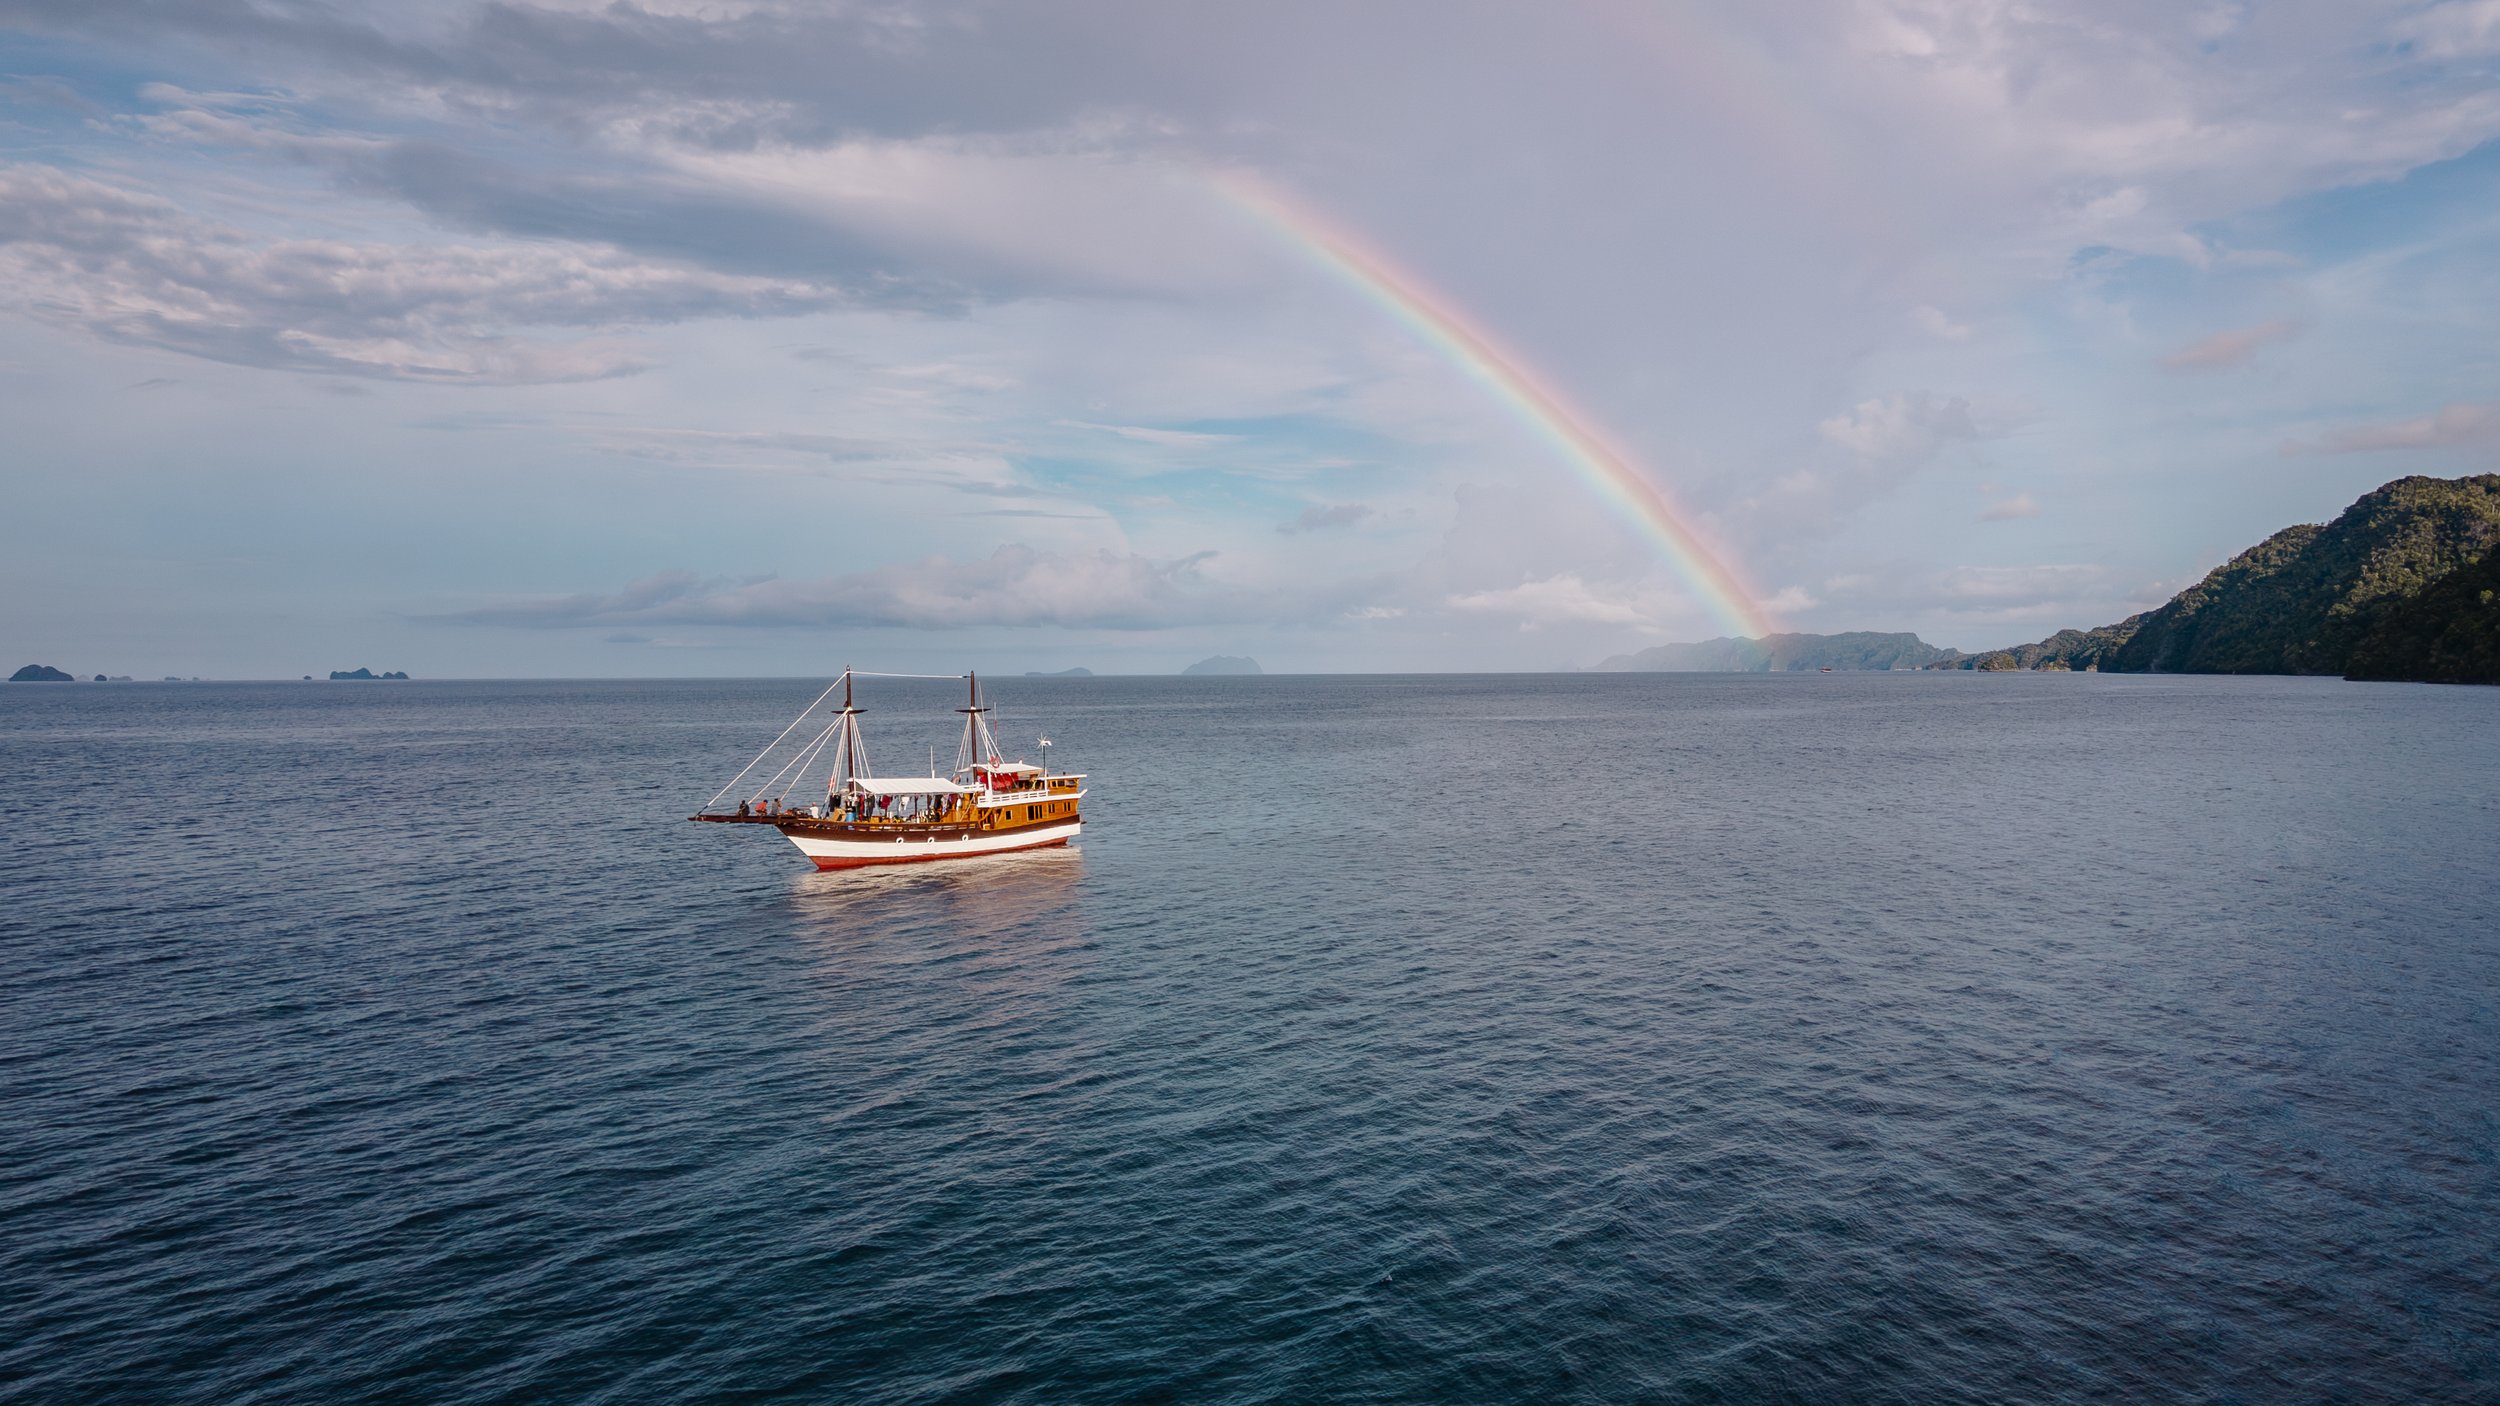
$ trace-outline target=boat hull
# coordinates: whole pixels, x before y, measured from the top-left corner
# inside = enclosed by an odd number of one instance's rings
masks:
[[[1072,820],[1063,823],[1030,825],[1010,830],[960,832],[936,835],[908,834],[897,836],[836,836],[792,828],[782,832],[821,871],[880,865],[974,858],[1067,844],[1081,833],[1082,821]]]

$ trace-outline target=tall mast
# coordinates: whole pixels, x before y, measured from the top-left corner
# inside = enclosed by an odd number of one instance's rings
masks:
[[[835,766],[828,783],[828,796],[838,795],[852,778],[874,774],[866,756],[864,742],[856,720],[862,711],[854,707],[852,672],[847,667],[843,676],[844,703],[838,718],[839,734],[837,744]]]
[[[979,702],[977,672],[967,673],[969,688],[967,706],[956,710],[967,717],[956,761],[955,774],[959,776],[974,767],[997,760],[997,746],[984,715],[990,711]]]

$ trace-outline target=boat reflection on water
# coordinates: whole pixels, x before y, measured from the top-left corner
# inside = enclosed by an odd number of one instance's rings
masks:
[[[1076,956],[1092,942],[1080,901],[1084,851],[1070,847],[994,856],[972,865],[920,865],[806,872],[792,877],[788,890],[793,933],[852,980],[869,971],[952,965],[1019,987],[1055,986],[1082,964]]]
[[[865,1140],[903,1164],[941,1165],[961,1162],[969,1153],[954,1141],[924,1142],[942,1129],[978,1126],[997,1148],[1031,1146],[1103,1098],[1101,1071],[1110,1056],[1096,1030],[1070,1017],[1081,1007],[1080,990],[1103,975],[1083,889],[1082,852],[1056,848],[962,864],[815,872],[793,878],[788,889],[789,926],[820,1018],[803,1036],[827,1065],[848,1071],[841,1091],[816,1112],[829,1131],[828,1152]]]

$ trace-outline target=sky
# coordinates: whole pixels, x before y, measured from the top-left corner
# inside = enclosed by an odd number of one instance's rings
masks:
[[[279,678],[363,666],[433,677],[829,674],[841,668],[1166,673],[1218,652],[1287,672],[1566,669],[1653,644],[1764,630],[1900,630],[1971,650],[2107,623],[2158,603],[2238,550],[2398,476],[2492,471],[2500,436],[2500,0],[2243,4],[2139,0],[1811,0],[1776,6],[1637,0],[1108,3],[467,0],[0,0],[0,660],[114,674]]]

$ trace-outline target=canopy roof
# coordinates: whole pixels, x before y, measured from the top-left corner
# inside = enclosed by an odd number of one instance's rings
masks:
[[[853,776],[848,783],[850,789],[881,795],[913,795],[964,794],[977,790],[943,778],[921,777],[884,778]]]
[[[1030,775],[1038,775],[1043,773],[1042,767],[1020,762],[1014,763],[993,763],[977,766],[973,769],[999,774]]]

